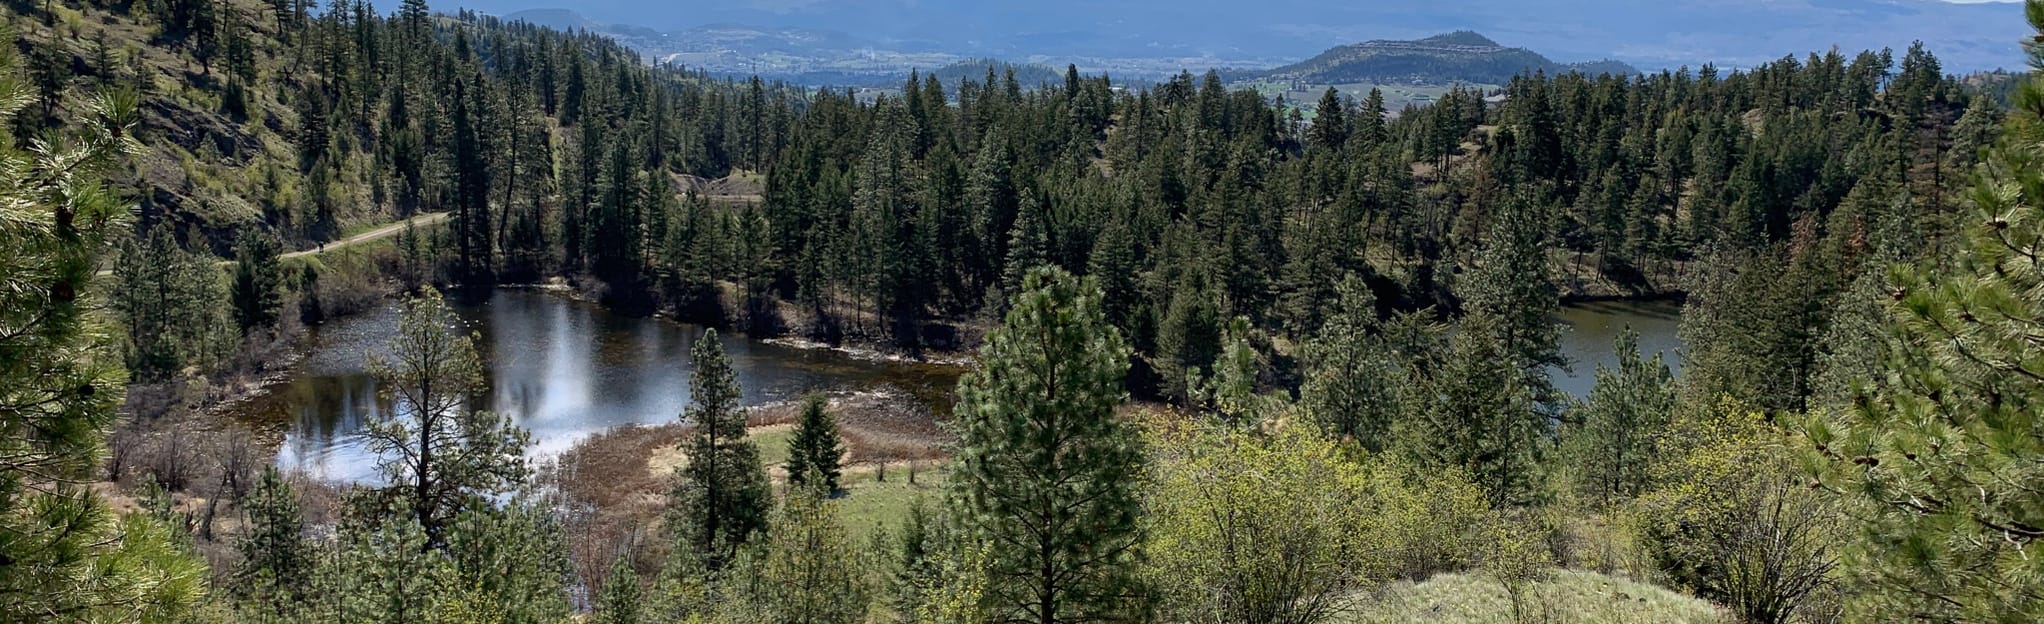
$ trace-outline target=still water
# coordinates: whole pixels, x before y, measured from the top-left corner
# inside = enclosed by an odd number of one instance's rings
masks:
[[[675,420],[690,401],[688,355],[703,328],[663,320],[614,314],[596,305],[530,291],[503,290],[450,299],[459,314],[480,337],[487,387],[477,407],[507,414],[534,434],[536,456],[557,454],[589,435],[617,425],[666,423]],[[293,378],[240,409],[244,421],[282,433],[279,467],[333,480],[356,481],[374,479],[374,463],[356,435],[365,420],[383,417],[393,409],[366,370],[369,358],[385,349],[397,323],[395,305],[316,328],[310,353]],[[732,361],[747,405],[792,400],[810,391],[879,391],[905,393],[935,411],[946,411],[961,368],[950,366],[859,357],[841,352],[754,341],[728,333],[718,337]],[[1615,366],[1612,344],[1617,333],[1628,326],[1641,334],[1642,352],[1663,354],[1672,368],[1679,365],[1676,332],[1679,310],[1676,304],[1626,302],[1586,304],[1563,309],[1563,352],[1575,365],[1554,375],[1557,386],[1574,397],[1588,394],[1598,365]]]
[[[557,454],[589,435],[617,425],[673,422],[690,402],[688,355],[704,329],[670,321],[613,314],[596,305],[528,291],[502,290],[467,298],[450,296],[450,304],[480,337],[478,345],[486,364],[484,392],[477,407],[507,414],[533,434],[536,456]],[[312,337],[312,350],[293,378],[242,409],[244,421],[282,431],[278,466],[329,479],[351,481],[374,478],[374,461],[356,435],[365,420],[383,417],[394,409],[366,368],[371,356],[384,350],[397,323],[395,305],[319,327]],[[728,333],[719,334],[749,405],[797,399],[807,392],[851,390],[905,393],[936,409],[944,409],[960,371],[956,367],[865,358],[826,349],[807,349],[753,341]]]
[[[1558,317],[1565,327],[1560,340],[1561,352],[1572,362],[1566,371],[1553,371],[1551,376],[1557,388],[1571,397],[1586,398],[1593,388],[1598,367],[1616,368],[1619,362],[1613,345],[1619,334],[1628,327],[1639,334],[1639,349],[1643,358],[1650,359],[1657,355],[1674,372],[1679,374],[1682,361],[1678,331],[1681,305],[1673,302],[1616,301],[1583,303],[1564,307]]]

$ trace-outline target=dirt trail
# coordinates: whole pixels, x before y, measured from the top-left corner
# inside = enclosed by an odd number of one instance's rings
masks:
[[[409,226],[423,226],[445,221],[450,213],[440,212],[417,215],[408,220],[391,223],[341,240],[328,243],[312,249],[281,254],[281,258],[290,259],[344,248],[357,244],[374,241],[401,234]]]
[[[406,220],[387,224],[365,232],[307,250],[284,253],[278,256],[283,259],[296,258],[341,249],[357,244],[375,241],[401,234],[408,225],[415,226],[431,225],[445,221],[450,217],[448,212],[421,214]],[[110,269],[97,272],[94,277],[107,277],[113,273]],[[222,265],[232,264],[232,260],[223,260],[218,263]]]

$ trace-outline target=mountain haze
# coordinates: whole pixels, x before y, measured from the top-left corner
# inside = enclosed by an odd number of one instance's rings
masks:
[[[1930,0],[1675,0],[1667,3],[1620,0],[1563,0],[1537,4],[1500,0],[1447,3],[1412,0],[1343,4],[1290,0],[1246,3],[1224,0],[990,1],[966,3],[935,3],[912,0],[737,0],[721,3],[660,4],[623,0],[588,0],[572,7],[595,22],[628,24],[675,33],[709,24],[736,24],[763,29],[849,32],[877,51],[940,51],[963,56],[1033,56],[1255,60],[1274,65],[1309,57],[1330,47],[1375,39],[1410,39],[1455,30],[1479,31],[1510,45],[1538,50],[1561,62],[1614,58],[1648,69],[1711,63],[1727,66],[1748,66],[1811,50],[1903,49],[1920,39],[1956,72],[2022,65],[2016,41],[2023,36],[2019,7],[2003,3],[1960,4]],[[463,0],[437,9],[468,8],[501,15],[527,9],[560,7],[559,0]]]

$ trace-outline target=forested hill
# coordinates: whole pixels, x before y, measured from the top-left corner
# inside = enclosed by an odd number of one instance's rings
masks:
[[[129,85],[144,93],[146,153],[133,182],[143,207],[137,230],[166,229],[192,250],[224,250],[239,234],[262,230],[300,247],[418,211],[449,211],[452,227],[427,233],[431,254],[404,264],[408,283],[527,283],[561,275],[617,303],[760,331],[877,340],[909,347],[970,345],[974,324],[1005,306],[1025,267],[1048,262],[1109,281],[1110,314],[1158,369],[1203,365],[1220,319],[1235,317],[1301,336],[1317,329],[1337,275],[1368,280],[1387,309],[1453,308],[1496,223],[1510,215],[1538,224],[1537,243],[1563,295],[1645,295],[1681,291],[1697,260],[1783,264],[1819,249],[1836,258],[1811,265],[1809,297],[1840,287],[1857,273],[1853,258],[1891,224],[1940,219],[1954,201],[1946,189],[1993,132],[1994,107],[1944,76],[1931,53],[1814,55],[1732,73],[1519,77],[1500,105],[1465,90],[1393,117],[1371,100],[1328,99],[1309,125],[1249,91],[1228,92],[1216,76],[1183,76],[1150,89],[1118,93],[1105,78],[1071,76],[1049,90],[1025,90],[1014,76],[944,85],[929,77],[900,96],[865,103],[838,92],[800,93],[757,82],[729,83],[652,66],[609,41],[472,16],[434,17],[416,2],[385,18],[358,4],[316,14],[239,2],[65,6],[14,21],[49,86]],[[758,203],[689,198],[676,176],[717,179],[735,172],[764,184]],[[51,88],[43,123],[80,114],[79,101]]]
[[[743,107],[753,119],[787,119],[796,100],[775,85],[730,83],[679,72],[649,69],[641,57],[609,40],[480,18],[459,19],[428,14],[424,3],[407,3],[400,15],[376,15],[368,4],[182,0],[162,3],[122,2],[54,3],[48,15],[17,14],[10,20],[43,98],[24,125],[52,125],[87,114],[84,95],[95,89],[134,89],[143,101],[139,137],[146,147],[127,183],[139,201],[139,230],[164,226],[191,247],[225,254],[240,233],[262,230],[300,248],[333,239],[345,232],[423,211],[474,211],[467,244],[491,244],[516,232],[541,232],[534,201],[556,202],[562,193],[594,194],[596,154],[564,161],[573,175],[556,176],[555,157],[580,143],[563,143],[562,127],[596,140],[605,131],[646,131],[660,138],[619,165],[655,167],[712,178],[763,162],[760,126],[728,122]]]
[[[1607,73],[1622,76],[1636,74],[1637,70],[1619,61],[1562,64],[1525,48],[1505,47],[1475,32],[1460,31],[1412,41],[1376,40],[1333,48],[1305,61],[1271,70],[1260,75],[1261,79],[1320,84],[1372,83],[1381,84],[1458,82],[1476,84],[1503,84],[1522,73],[1558,74],[1573,71],[1594,75]]]
[[[1885,621],[1902,612],[1931,621],[2036,621],[2044,616],[2033,545],[2044,538],[2038,493],[2040,253],[2037,153],[2044,141],[2044,62],[2015,92],[2013,111],[1947,75],[1930,51],[1807,54],[1736,71],[1518,74],[1492,97],[1462,87],[1400,112],[1329,88],[1312,117],[1206,73],[1135,89],[1077,72],[1031,90],[1014,73],[915,83],[882,97],[719,80],[650,64],[611,41],[404,3],[390,16],[362,1],[11,2],[0,69],[0,533],[0,621],[560,622],[592,606],[600,622],[1154,621],[1332,621],[1352,608],[1384,609],[1413,583],[1476,571],[1517,619],[1647,601],[1592,576],[1564,595],[1546,581],[1556,567],[1616,570],[1698,594],[1693,619],[1616,613],[1608,621]],[[689,403],[668,432],[612,429],[537,471],[514,413],[476,409],[491,373],[439,286],[481,291],[508,284],[566,288],[620,311],[916,353],[979,347],[940,436],[916,443],[835,425],[833,400],[808,400],[793,432],[763,428],[717,335],[595,344],[594,350],[658,354],[689,343]],[[281,474],[255,434],[207,409],[288,362],[306,326],[407,295],[366,383],[336,382],[367,406],[358,439],[383,479],[341,488]],[[1590,396],[1572,403],[1553,384],[1566,296],[1683,296],[1681,380],[1622,332]],[[290,257],[282,254],[416,213],[435,213],[391,240]],[[846,502],[867,505],[872,534],[849,533]],[[772,472],[752,430],[786,441]],[[930,485],[929,505],[872,494]],[[930,431],[934,415],[869,414]],[[590,387],[633,394],[637,374]],[[2044,34],[2044,0],[2028,1],[2032,30]],[[559,389],[497,388],[524,401]]]

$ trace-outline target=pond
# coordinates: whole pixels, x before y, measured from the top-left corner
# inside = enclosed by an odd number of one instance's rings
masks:
[[[1610,301],[1573,304],[1560,310],[1559,319],[1565,326],[1560,342],[1561,351],[1571,364],[1566,370],[1552,371],[1551,377],[1557,388],[1572,398],[1585,399],[1594,388],[1597,367],[1616,368],[1619,360],[1614,350],[1615,338],[1628,327],[1639,334],[1639,349],[1643,357],[1650,359],[1658,354],[1674,373],[1679,374],[1682,362],[1678,330],[1682,304],[1663,301]]]
[[[534,434],[536,456],[557,454],[592,434],[617,425],[672,423],[690,402],[688,354],[704,328],[658,319],[615,314],[597,305],[533,291],[499,290],[449,299],[458,314],[480,335],[487,387],[477,407],[505,413]],[[374,460],[356,435],[365,420],[383,417],[393,409],[367,371],[368,358],[384,349],[396,326],[395,304],[314,329],[308,356],[292,378],[240,408],[241,420],[282,434],[278,466],[334,481],[373,480]],[[730,357],[747,405],[794,400],[811,391],[880,391],[906,394],[934,412],[947,411],[961,367],[859,356],[841,351],[756,341],[726,332],[718,337]],[[1561,347],[1574,366],[1554,373],[1555,385],[1573,397],[1587,396],[1599,365],[1616,366],[1612,346],[1616,333],[1629,326],[1640,333],[1642,352],[1663,354],[1672,368],[1680,365],[1676,332],[1680,307],[1671,303],[1615,302],[1564,307],[1559,320],[1568,326]]]
[[[591,434],[619,425],[674,422],[690,401],[689,354],[704,328],[664,320],[614,314],[597,305],[531,291],[500,290],[469,297],[450,296],[450,305],[479,335],[487,388],[476,407],[503,413],[533,433],[536,457],[560,453]],[[381,418],[393,409],[366,368],[371,355],[384,350],[396,326],[397,310],[394,304],[314,329],[309,355],[290,380],[240,409],[242,420],[283,433],[277,465],[329,480],[356,481],[374,478],[374,460],[355,435],[366,419]],[[794,400],[811,391],[879,391],[905,393],[936,410],[948,409],[949,396],[961,371],[960,367],[862,357],[835,350],[786,346],[721,332],[719,339],[730,358],[747,405]]]

